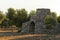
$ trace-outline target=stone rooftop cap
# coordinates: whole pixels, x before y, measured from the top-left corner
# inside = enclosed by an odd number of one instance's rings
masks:
[[[35,11],[40,12],[38,11],[42,12],[40,11],[46,12],[50,12],[50,9],[46,8],[40,8],[39,10],[39,8]]]
[[[39,8],[36,10],[49,10],[51,9],[45,8]]]

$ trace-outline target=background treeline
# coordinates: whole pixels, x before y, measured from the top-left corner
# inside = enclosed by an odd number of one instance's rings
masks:
[[[13,8],[8,8],[7,12],[5,13],[4,14],[1,10],[0,13],[0,27],[2,28],[7,25],[11,26],[14,25],[17,27],[21,27],[20,28],[22,27],[22,23],[29,21],[32,15],[36,14],[36,11],[35,10],[31,10],[28,14],[28,11],[27,10],[23,8],[24,9],[16,9],[16,10]],[[46,16],[45,19],[45,23],[48,29],[49,28],[51,28],[53,26],[57,26],[55,25],[59,22],[60,24],[60,16],[57,16],[55,12],[51,12],[51,15],[50,16]],[[49,26],[50,26],[51,27],[49,27]]]
[[[22,23],[29,21],[31,16],[35,14],[35,10],[31,10],[29,14],[27,10],[23,8],[24,9],[16,9],[16,10],[13,8],[8,8],[7,12],[5,13],[4,14],[1,10],[0,13],[0,27],[2,28],[7,25],[10,26],[15,25],[17,27],[22,27]]]

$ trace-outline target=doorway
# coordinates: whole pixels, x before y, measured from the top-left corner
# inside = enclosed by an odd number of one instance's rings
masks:
[[[35,23],[33,21],[30,23],[29,32],[33,34],[34,34],[35,28]]]

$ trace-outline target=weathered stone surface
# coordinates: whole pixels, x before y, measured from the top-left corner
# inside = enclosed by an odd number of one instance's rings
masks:
[[[58,23],[56,29],[56,33],[60,33],[60,23]]]
[[[35,26],[34,27],[36,28],[34,29],[35,30],[34,33],[41,33],[44,32],[45,29],[44,18],[46,15],[50,15],[50,9],[37,9],[36,14],[32,16],[29,22],[23,23],[22,30],[23,33],[30,33],[29,31],[31,26],[30,23],[33,22],[35,23]],[[30,32],[33,33],[33,32]],[[32,31],[33,31],[33,30]]]
[[[23,23],[22,27],[22,31],[21,32],[25,34],[26,32],[26,34],[29,33],[29,29],[30,25],[29,27],[29,22],[25,22],[27,23]]]

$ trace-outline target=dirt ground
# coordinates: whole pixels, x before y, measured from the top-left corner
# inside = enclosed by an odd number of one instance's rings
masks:
[[[45,36],[44,34],[37,34],[39,35],[33,34],[26,34],[28,35],[24,35],[12,36],[8,36],[0,37],[0,40],[10,40],[11,38],[11,40],[15,39],[13,40],[22,38],[23,39],[24,38],[24,40],[25,40],[25,38],[31,38],[30,39],[32,38],[30,37],[34,37]]]
[[[46,34],[25,34],[27,35],[23,35],[11,36],[6,36],[0,37],[0,40],[60,40],[60,35],[53,36],[49,36]]]

